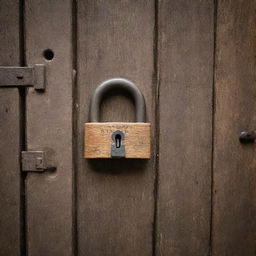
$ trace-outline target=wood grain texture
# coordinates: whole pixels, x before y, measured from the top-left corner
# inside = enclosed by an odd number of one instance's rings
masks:
[[[160,108],[159,117],[160,125],[159,156],[159,182],[158,195],[156,251],[157,255],[188,256],[195,255],[207,256],[209,251],[210,231],[211,199],[211,166],[212,144],[212,94],[213,72],[214,27],[213,18],[214,10],[213,1],[197,1],[183,0],[179,1],[169,0],[163,0],[158,3],[159,11],[159,44],[158,48],[159,56],[159,96]]]
[[[140,123],[112,122],[106,123],[85,123],[84,158],[111,158],[111,146],[114,142],[112,138],[113,133],[118,130],[123,132],[124,136],[124,140],[120,143],[125,146],[125,158],[130,158],[149,159],[151,151],[150,124],[148,123]]]
[[[18,89],[14,88],[9,89],[1,87],[0,92],[0,177],[0,255],[4,256],[9,255],[16,256],[20,255],[21,241],[21,206],[20,193],[21,185],[20,162],[20,111],[19,113],[20,99]],[[0,1],[0,42],[1,46],[0,53],[0,66],[19,66],[20,62],[19,29],[19,1],[15,0],[11,0],[9,1]]]
[[[64,256],[73,254],[72,236],[73,232],[72,221],[73,174],[72,151],[72,52],[72,4],[70,0],[55,1],[47,0],[27,0],[25,4],[26,58],[28,66],[36,64],[46,64],[46,89],[44,93],[37,92],[32,88],[28,89],[27,102],[27,144],[28,150],[43,150],[52,156],[52,162],[48,165],[57,167],[56,172],[34,173],[29,173],[26,180],[27,226],[27,245],[28,255],[34,256],[39,255],[55,256],[58,255]],[[44,58],[43,53],[45,49],[51,49],[54,53],[54,57],[50,62]]]
[[[89,107],[90,98],[96,87],[102,82],[110,78],[123,77],[133,81],[140,89],[144,95],[146,102],[149,123],[154,124],[154,107],[152,91],[153,60],[154,1],[149,0],[136,1],[130,0],[126,1],[78,0],[78,106],[79,110],[78,123],[78,174],[77,178],[78,186],[77,212],[78,216],[78,255],[109,255],[113,256],[152,255],[152,230],[154,202],[153,190],[154,184],[154,177],[153,160],[104,159],[89,160],[83,159],[84,123],[88,121]],[[102,122],[125,122],[134,121],[134,108],[131,101],[127,98],[119,94],[108,97],[102,104]]]
[[[215,88],[216,90],[216,101],[214,153],[213,226],[212,239],[213,237],[212,255],[217,256],[241,255],[253,256],[256,252],[256,160],[255,156],[256,150],[256,144],[242,145],[239,141],[239,136],[240,132],[247,129],[251,130],[255,130],[256,124],[256,117],[255,113],[256,107],[256,64],[255,60],[256,52],[256,21],[255,17],[256,9],[256,1],[252,0],[244,1],[226,1],[220,0],[218,4],[217,31],[216,70],[215,76],[216,80]]]

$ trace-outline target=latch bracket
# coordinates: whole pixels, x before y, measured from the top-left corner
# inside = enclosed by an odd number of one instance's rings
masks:
[[[34,87],[35,90],[45,90],[45,65],[43,64],[35,64],[35,66],[33,67],[0,67],[0,88],[3,87]]]
[[[27,171],[39,172],[43,172],[49,170],[53,170],[56,168],[47,166],[47,164],[44,151],[22,151],[21,154],[22,167],[22,171],[29,172]]]

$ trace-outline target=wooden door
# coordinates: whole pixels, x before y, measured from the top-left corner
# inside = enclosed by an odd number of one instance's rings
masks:
[[[256,2],[252,0],[191,1],[187,0],[93,0],[43,0],[0,1],[0,66],[31,66],[43,63],[46,67],[46,91],[38,92],[33,88],[0,88],[0,148],[0,255],[58,256],[71,255],[85,256],[114,255],[207,256],[254,256],[256,251],[256,208],[255,143],[243,144],[239,141],[240,131],[255,130],[256,57]],[[89,105],[91,96],[96,87],[106,79],[121,77],[131,80],[140,88],[146,100],[147,120],[152,126],[152,155],[150,160],[105,159],[87,160],[83,158],[84,140],[84,123],[89,121]],[[131,122],[135,119],[133,101],[121,94],[112,94],[104,101],[101,108],[101,121],[118,121]],[[24,151],[42,150],[50,154],[50,162],[56,169],[43,172],[22,172],[20,162],[20,153]]]

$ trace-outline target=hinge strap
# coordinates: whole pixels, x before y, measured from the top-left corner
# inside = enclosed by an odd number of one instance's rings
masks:
[[[22,171],[29,172],[27,171],[37,172],[41,172],[54,170],[57,168],[53,167],[49,167],[47,164],[44,151],[22,151],[21,154],[22,167]]]
[[[41,64],[37,64],[33,67],[0,67],[0,87],[34,87],[35,90],[45,90],[45,65]]]

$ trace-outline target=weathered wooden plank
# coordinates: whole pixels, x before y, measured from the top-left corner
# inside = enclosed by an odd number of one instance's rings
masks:
[[[159,32],[159,44],[158,48],[159,56],[159,98],[160,106],[159,119],[160,123],[159,158],[159,178],[157,220],[157,238],[156,249],[157,255],[207,255],[209,250],[211,199],[211,166],[212,144],[212,94],[213,72],[214,26],[214,10],[213,1],[197,1],[183,0],[179,1],[169,0],[159,1]]]
[[[72,3],[70,0],[56,1],[36,1],[30,0],[25,2],[26,61],[29,66],[36,64],[46,64],[46,91],[43,93],[38,93],[32,88],[29,89],[27,97],[27,144],[28,150],[43,150],[51,154],[52,158],[52,165],[56,166],[57,170],[51,173],[47,172],[39,174],[33,173],[29,173],[26,180],[27,206],[27,227],[28,255],[72,255],[72,201],[73,193],[72,189],[73,183],[72,150],[72,30]]]
[[[20,211],[21,207],[20,194],[21,184],[20,165],[19,161],[20,155],[20,101],[18,89],[14,88],[10,89],[4,88],[0,89],[0,147],[0,255],[11,255],[15,256],[20,255],[21,241],[21,221],[21,213]],[[19,1],[15,0],[9,1],[0,1],[0,42],[1,46],[0,53],[0,66],[11,66],[20,64],[19,28]]]
[[[256,249],[256,181],[255,169],[256,165],[255,159],[256,148],[255,144],[243,145],[239,142],[239,135],[241,131],[248,129],[255,130],[256,124],[256,118],[255,114],[256,104],[256,68],[255,64],[256,48],[256,21],[255,17],[256,7],[256,0],[238,1],[226,1],[220,0],[218,4],[217,31],[216,72],[215,74],[216,82],[216,101],[214,153],[213,227],[212,240],[213,238],[212,254],[217,256],[228,255],[234,255],[239,256],[246,255],[250,256],[255,255]]]
[[[113,0],[107,1],[96,0],[92,1],[78,0],[78,7],[78,101],[79,110],[78,121],[78,175],[77,179],[78,185],[77,213],[78,217],[78,255],[144,255],[152,255],[152,230],[154,201],[153,194],[154,173],[153,160],[147,161],[122,159],[124,160],[89,160],[81,159],[83,152],[84,124],[88,119],[90,98],[96,87],[105,80],[116,77],[124,77],[134,82],[144,94],[146,101],[149,122],[154,123],[154,106],[152,93],[153,59],[154,1],[145,0],[141,1],[117,1]],[[125,97],[113,95],[103,102],[102,111],[102,121],[134,121],[134,111],[131,101]]]

